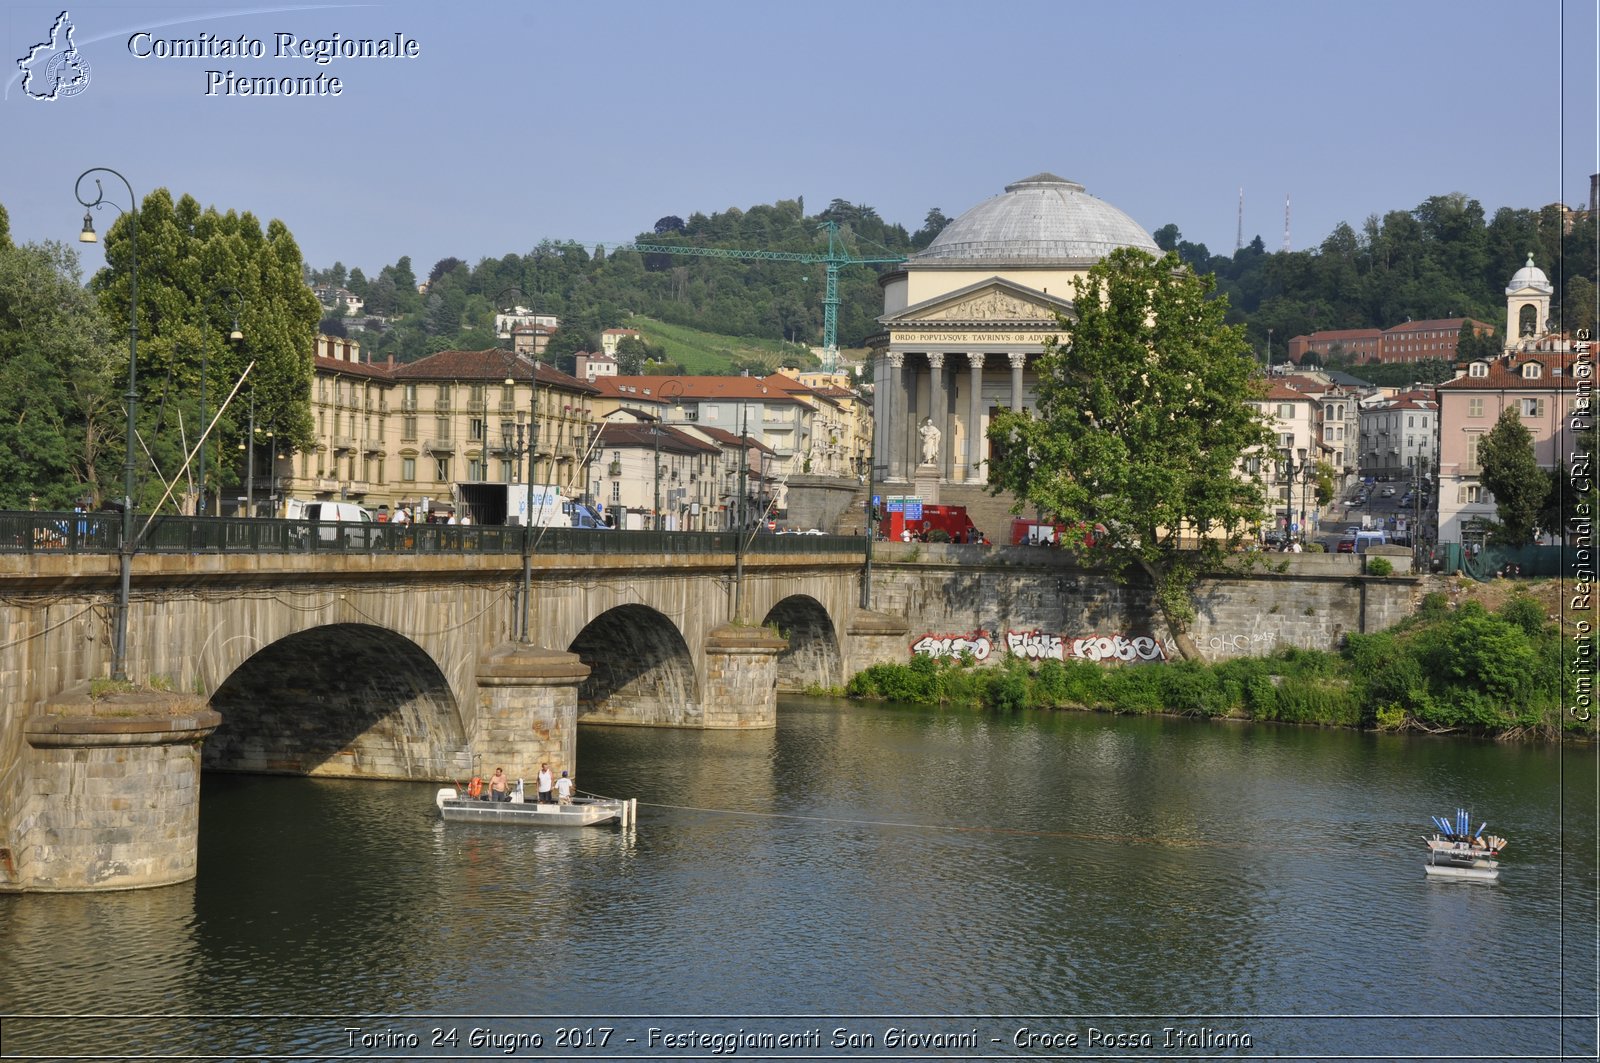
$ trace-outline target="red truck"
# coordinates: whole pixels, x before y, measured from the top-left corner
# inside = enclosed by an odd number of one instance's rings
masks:
[[[1084,546],[1093,547],[1096,541],[1095,530],[1085,525],[1071,526],[1058,522],[1020,518],[1013,518],[1011,528],[1010,545],[1061,546],[1065,544],[1074,544],[1081,540]]]
[[[908,520],[902,511],[893,511],[885,515],[883,530],[886,537],[892,540],[904,539],[907,532],[911,540],[928,541],[936,531],[944,532],[951,543],[977,543],[980,539],[980,533],[968,516],[965,506],[924,505],[920,506],[920,514]]]

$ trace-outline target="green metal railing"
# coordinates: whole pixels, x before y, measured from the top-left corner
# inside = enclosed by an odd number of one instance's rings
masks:
[[[159,516],[146,525],[147,516],[135,516],[138,553],[307,554],[330,553],[357,554],[521,554],[524,530],[516,526],[365,523],[336,523],[254,518]],[[0,512],[0,553],[117,554],[122,540],[122,517],[114,512],[11,512]],[[527,531],[534,554],[677,555],[735,553],[736,532],[638,531],[532,528]],[[863,553],[863,542],[859,536],[777,535],[762,533],[747,538],[746,554],[850,555]]]

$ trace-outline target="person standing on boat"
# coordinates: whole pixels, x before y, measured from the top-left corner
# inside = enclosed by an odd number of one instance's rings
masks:
[[[543,762],[538,775],[538,791],[537,795],[538,803],[543,804],[552,803],[552,797],[553,777],[548,762]]]
[[[563,770],[560,778],[556,784],[559,805],[570,805],[572,800],[573,784],[567,770]]]
[[[508,780],[502,767],[497,767],[490,780],[490,800],[498,802],[509,802],[510,797]]]

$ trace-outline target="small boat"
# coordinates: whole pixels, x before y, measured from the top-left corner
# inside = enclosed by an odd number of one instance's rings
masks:
[[[1470,816],[1465,809],[1458,809],[1454,823],[1444,817],[1431,817],[1439,832],[1425,839],[1429,851],[1424,873],[1431,877],[1462,879],[1493,882],[1498,879],[1499,857],[1507,842],[1504,838],[1483,833],[1485,824],[1481,824],[1476,831],[1470,830]]]
[[[507,802],[472,797],[456,787],[444,787],[437,790],[435,802],[443,821],[463,822],[511,823],[545,827],[582,827],[618,823],[629,826],[635,822],[637,800],[596,797],[577,797],[566,803],[542,803],[525,801],[520,782]]]

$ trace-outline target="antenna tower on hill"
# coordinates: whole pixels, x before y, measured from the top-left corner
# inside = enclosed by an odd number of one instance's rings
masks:
[[[1241,185],[1239,190],[1238,207],[1238,216],[1236,238],[1236,252],[1242,249],[1243,245],[1243,190]]]
[[[1291,252],[1290,219],[1291,215],[1290,210],[1290,196],[1286,193],[1285,206],[1285,217],[1283,243],[1283,252]]]

